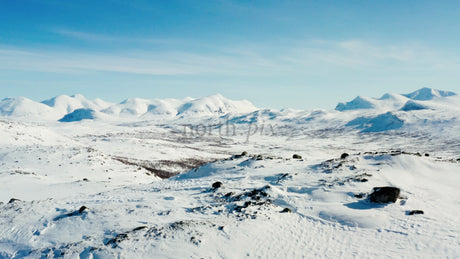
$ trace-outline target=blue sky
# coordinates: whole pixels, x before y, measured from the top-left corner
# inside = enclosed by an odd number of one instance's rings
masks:
[[[292,1],[207,0],[193,1],[105,0],[93,1],[30,0],[0,0],[0,97],[25,96],[38,101],[62,94],[80,93],[90,98],[98,97],[110,101],[118,101],[130,97],[155,98],[182,98],[187,96],[198,97],[220,93],[231,99],[247,99],[260,107],[280,108],[287,107],[302,109],[321,108],[332,109],[338,101],[348,100],[357,95],[379,96],[387,92],[406,93],[425,86],[440,89],[460,92],[460,29],[460,1]]]

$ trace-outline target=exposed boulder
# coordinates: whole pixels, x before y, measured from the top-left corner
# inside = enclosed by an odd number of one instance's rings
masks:
[[[253,159],[258,160],[263,160],[263,156],[261,155],[256,155],[258,156],[254,156]]]
[[[89,209],[85,206],[81,206],[79,209],[72,212],[66,214],[60,215],[54,218],[53,221],[57,221],[62,219],[65,218],[79,216],[83,215],[87,213],[87,209]]]
[[[302,159],[302,156],[298,155],[299,154],[294,154],[293,157],[293,159]]]
[[[78,211],[79,213],[83,213],[87,208],[86,206],[81,206],[79,210]]]
[[[364,193],[357,193],[359,194],[354,194],[354,197],[360,199],[365,197],[367,195]]]
[[[243,152],[239,155],[234,155],[233,158],[240,158],[245,156],[248,155],[248,152],[245,151]]]
[[[388,187],[374,187],[372,192],[369,197],[370,201],[376,203],[388,203],[393,202],[394,204],[398,198],[400,193],[400,189],[396,187],[392,187],[386,186]]]
[[[347,158],[348,156],[349,158],[349,154],[347,153],[343,153],[340,158],[343,159]]]
[[[279,213],[290,213],[293,211],[289,208],[285,208]]]
[[[409,211],[408,214],[409,215],[425,214],[424,213],[424,211],[420,210],[411,210],[413,211]]]
[[[11,198],[8,203],[12,203],[16,202],[21,201],[20,199],[12,198]]]
[[[218,182],[213,183],[212,187],[213,189],[217,189],[223,186],[223,183],[218,181]]]

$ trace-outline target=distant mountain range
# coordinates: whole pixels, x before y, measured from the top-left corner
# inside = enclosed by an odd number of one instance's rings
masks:
[[[63,122],[70,121],[79,121],[83,119],[94,119],[99,118],[103,119],[118,118],[136,119],[163,118],[197,117],[221,115],[236,113],[249,113],[258,109],[248,101],[234,101],[226,98],[219,94],[201,98],[186,98],[181,100],[175,99],[147,99],[135,98],[127,99],[122,102],[117,104],[106,102],[100,99],[88,100],[82,95],[77,94],[72,96],[62,95],[40,102],[36,102],[24,97],[7,98],[0,101],[0,116],[34,121],[51,120],[59,120]]]
[[[408,94],[384,94],[381,98],[377,99],[373,98],[359,96],[349,102],[344,103],[340,103],[334,108],[338,111],[341,111],[363,109],[382,109],[391,110],[400,108],[401,109],[410,110],[411,108],[416,109],[421,109],[425,107],[421,102],[419,103],[418,101],[429,101],[451,96],[457,95],[456,93],[447,91],[437,90],[429,88],[423,88]]]
[[[230,100],[219,94],[201,98],[169,99],[151,99],[131,98],[119,103],[106,102],[100,99],[90,100],[81,95],[66,96],[62,95],[40,102],[36,102],[24,97],[7,98],[0,101],[0,117],[27,121],[44,122],[49,121],[72,122],[87,120],[126,122],[135,122],[150,121],[160,123],[167,122],[171,124],[188,122],[203,123],[210,123],[224,120],[239,125],[243,124],[268,122],[274,124],[319,129],[343,127],[358,130],[362,132],[377,132],[400,129],[409,126],[414,128],[425,127],[449,127],[453,124],[457,125],[460,117],[460,98],[456,93],[428,88],[423,88],[408,94],[393,94],[388,93],[379,98],[373,98],[359,96],[348,102],[341,102],[336,106],[335,111],[319,110],[306,111],[289,109],[276,110],[272,109],[259,109],[247,100],[238,101]]]

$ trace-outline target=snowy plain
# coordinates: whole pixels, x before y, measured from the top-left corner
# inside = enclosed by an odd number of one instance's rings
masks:
[[[59,96],[39,103],[23,97],[5,98],[0,104],[0,258],[280,258],[460,258],[460,96],[450,92],[423,88],[408,94],[384,94],[381,98],[358,97],[351,101],[338,104],[335,110],[278,110],[257,108],[248,101],[232,101],[220,95],[198,98],[150,100],[135,98],[116,103],[86,99],[83,95]],[[368,197],[374,187],[395,186],[402,191],[395,203],[379,204],[370,202]],[[413,210],[422,210],[423,214],[409,215]],[[212,188],[217,181],[223,185]]]

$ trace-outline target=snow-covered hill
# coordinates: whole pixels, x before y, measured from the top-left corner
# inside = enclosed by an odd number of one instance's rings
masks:
[[[399,258],[460,258],[459,196],[460,178],[460,97],[450,92],[422,89],[410,94],[385,94],[381,98],[359,97],[350,102],[339,104],[334,111],[322,110],[258,109],[246,101],[233,101],[217,95],[195,99],[128,99],[118,104],[107,103],[98,99],[91,101],[80,95],[57,97],[41,103],[24,98],[9,98],[0,102],[0,258],[188,258]],[[375,197],[382,187],[398,190],[397,194],[386,193],[383,197],[395,200],[378,204]]]
[[[428,88],[424,88],[420,89],[411,93],[404,95],[405,96],[413,100],[419,100],[421,101],[432,100],[436,98],[446,97],[458,95],[456,93],[448,91],[439,90]]]
[[[104,109],[112,105],[112,104],[104,101],[100,99],[90,100],[86,99],[83,95],[78,94],[70,96],[65,95],[61,95],[48,100],[42,101],[42,103],[47,105],[54,109],[58,114],[63,115],[70,113],[78,109],[88,109],[95,110],[100,111],[98,110]]]
[[[36,102],[24,97],[18,97],[14,98],[6,98],[0,101],[0,114],[2,117],[6,117],[20,119],[40,118],[42,120],[50,120],[54,119],[57,115],[53,109],[43,104]]]
[[[343,103],[339,103],[336,107],[336,111],[342,111],[364,109],[374,109],[382,111],[389,111],[399,109],[406,105],[408,103],[424,103],[424,101],[443,102],[444,97],[459,97],[456,93],[447,91],[437,90],[429,88],[423,88],[408,94],[385,94],[379,99],[358,96],[353,100],[349,102]]]
[[[0,116],[7,117],[11,119],[22,119],[28,121],[41,121],[60,120],[63,122],[70,122],[63,117],[72,117],[72,121],[80,121],[84,119],[100,119],[100,116],[88,116],[90,110],[92,111],[108,120],[126,119],[137,120],[155,119],[160,120],[166,119],[168,120],[180,118],[198,118],[218,116],[229,114],[239,114],[252,112],[258,109],[253,104],[247,101],[236,101],[228,99],[219,94],[196,99],[190,98],[185,98],[181,100],[175,99],[150,99],[133,98],[127,99],[117,104],[106,102],[100,99],[90,100],[79,94],[73,96],[61,95],[39,103],[23,97],[11,98],[6,98],[0,102]],[[78,119],[78,115],[83,116]]]

